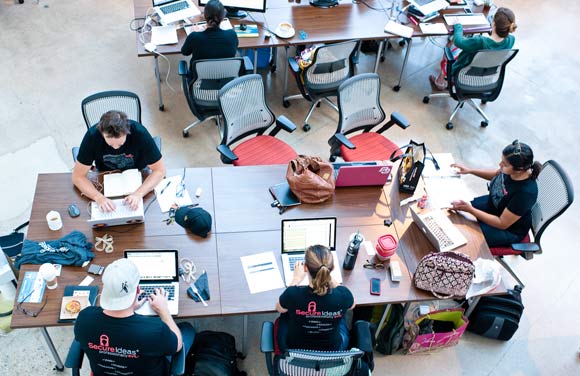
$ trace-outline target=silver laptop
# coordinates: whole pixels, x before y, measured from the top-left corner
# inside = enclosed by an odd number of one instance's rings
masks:
[[[162,24],[168,24],[199,15],[201,14],[198,8],[189,0],[153,0],[154,11],[157,13],[160,18]]]
[[[426,213],[418,214],[412,208],[411,211],[413,220],[439,252],[440,251],[448,251],[454,249],[467,243],[466,239],[457,228],[449,219],[443,211],[439,210],[434,210]]]
[[[445,0],[409,0],[409,3],[419,10],[424,15],[426,16],[432,13],[437,12],[448,7],[449,3]]]
[[[334,259],[334,268],[331,275],[336,282],[342,283],[341,269],[335,248],[336,238],[336,223],[337,219],[333,217],[327,218],[295,219],[282,220],[282,265],[286,286],[292,282],[295,262],[304,260],[305,251],[308,246],[320,244],[325,246],[330,249]],[[308,285],[308,276],[301,283],[302,286]]]
[[[178,256],[178,250],[124,250],[124,256],[136,265],[140,274],[140,281],[139,286],[142,292],[140,298],[148,296],[153,293],[155,288],[164,288],[168,293],[168,307],[171,315],[178,315],[179,295]],[[147,315],[156,315],[147,300],[140,309],[136,311],[138,314]]]
[[[131,224],[144,223],[144,217],[143,200],[141,199],[137,210],[132,210],[129,206],[125,204],[124,199],[116,199],[111,201],[115,204],[115,210],[111,212],[102,212],[96,202],[91,202],[91,217],[87,222],[94,228]]]

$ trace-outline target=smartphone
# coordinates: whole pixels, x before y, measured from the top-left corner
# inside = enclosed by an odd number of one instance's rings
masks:
[[[471,14],[473,13],[471,9],[469,8],[464,8],[465,13],[467,14]]]
[[[371,278],[370,281],[370,294],[373,295],[380,295],[381,293],[381,280],[378,278]]]

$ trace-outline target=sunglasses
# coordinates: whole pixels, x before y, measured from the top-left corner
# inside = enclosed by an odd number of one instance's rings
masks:
[[[374,263],[367,260],[363,267],[367,269],[383,269],[387,266],[383,263]]]
[[[41,307],[38,310],[34,311],[28,309],[22,306],[25,304],[27,299],[31,297],[35,290],[33,289],[22,301],[18,303],[16,308],[18,312],[20,312],[28,316],[32,317],[36,317],[40,314],[47,303],[47,299],[46,295],[44,296]],[[29,303],[32,304],[39,304],[37,303]]]

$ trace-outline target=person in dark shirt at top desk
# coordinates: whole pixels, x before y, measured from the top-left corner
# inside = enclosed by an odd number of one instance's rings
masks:
[[[528,233],[532,224],[531,210],[537,201],[538,189],[536,180],[542,168],[541,164],[534,160],[533,150],[526,144],[517,140],[503,149],[499,170],[471,169],[458,164],[453,164],[460,174],[471,174],[490,181],[489,186],[489,195],[482,196],[474,199],[470,204],[463,201],[456,201],[452,203],[453,209],[468,212],[477,218],[487,243],[491,247],[504,246],[520,242]]]
[[[194,31],[188,35],[181,50],[182,54],[186,56],[191,55],[190,67],[195,60],[206,59],[231,58],[236,55],[238,44],[238,39],[237,35],[233,29],[227,30],[221,30],[220,25],[225,18],[226,12],[224,6],[219,0],[210,0],[206,5],[204,9],[204,16],[207,27],[198,25],[194,27]]]

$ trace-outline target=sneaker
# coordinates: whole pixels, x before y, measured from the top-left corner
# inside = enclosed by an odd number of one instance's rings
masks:
[[[433,75],[429,75],[429,80],[434,91],[443,91],[447,90],[447,84],[442,84],[438,83],[437,78],[437,77]]]

